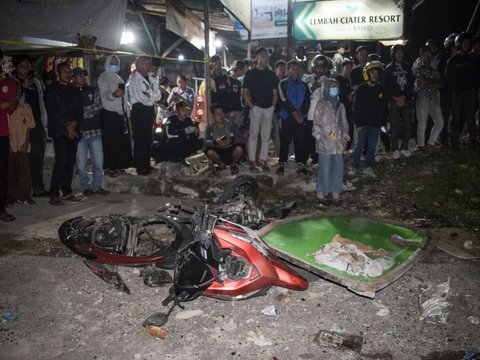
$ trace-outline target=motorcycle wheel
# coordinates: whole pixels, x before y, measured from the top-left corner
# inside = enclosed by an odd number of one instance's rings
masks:
[[[242,175],[237,177],[227,184],[224,190],[219,199],[220,203],[224,204],[240,200],[245,197],[249,197],[256,201],[258,197],[258,185],[254,177],[247,175]]]

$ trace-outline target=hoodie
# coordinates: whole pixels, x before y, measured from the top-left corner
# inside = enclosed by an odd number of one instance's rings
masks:
[[[126,91],[123,100],[123,105],[122,102],[122,97],[114,97],[113,92],[119,88],[119,84],[125,84],[122,78],[117,74],[111,71],[110,66],[113,55],[109,55],[106,60],[105,65],[105,70],[99,77],[97,82],[100,93],[100,96],[103,108],[108,111],[115,112],[120,115],[123,115],[126,111],[125,105],[127,104]]]

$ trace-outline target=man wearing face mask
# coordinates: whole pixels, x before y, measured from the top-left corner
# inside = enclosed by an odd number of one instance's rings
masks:
[[[151,150],[153,139],[152,129],[155,118],[155,111],[154,106],[161,98],[160,91],[156,80],[152,73],[152,61],[151,57],[141,56],[135,60],[135,72],[133,72],[127,85],[129,97],[129,102],[132,109],[131,116],[132,132],[134,145],[133,154],[133,164],[135,167],[138,175],[147,175],[151,173],[151,166],[150,162]]]
[[[132,154],[128,121],[126,113],[126,104],[125,85],[123,80],[118,74],[120,67],[120,62],[117,56],[111,55],[107,57],[105,64],[105,70],[98,78],[98,85],[103,109],[101,113],[102,133],[102,137],[104,156],[103,168],[105,169],[105,175],[115,177],[119,175],[127,168],[131,166],[132,158]]]

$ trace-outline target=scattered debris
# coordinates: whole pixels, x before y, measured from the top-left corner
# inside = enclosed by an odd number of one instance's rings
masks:
[[[272,341],[264,337],[264,335],[259,331],[253,332],[255,331],[249,331],[247,334],[247,340],[254,343],[255,345],[260,346],[270,346],[272,345]]]
[[[11,322],[15,321],[18,317],[15,313],[9,312],[4,312],[2,315],[2,322]]]
[[[290,302],[291,298],[291,296],[287,294],[280,294],[275,297],[275,300],[280,303],[286,303]]]
[[[202,310],[198,309],[196,310],[186,310],[179,312],[175,315],[175,319],[180,320],[185,320],[202,315],[204,313]]]
[[[274,316],[274,317],[278,316],[279,312],[278,310],[278,306],[276,305],[272,305],[267,307],[262,310],[262,314],[266,315],[267,316]]]
[[[480,323],[480,319],[478,317],[474,316],[468,316],[467,319],[471,324],[475,325],[479,325]]]
[[[344,334],[337,332],[325,330],[320,330],[316,335],[314,340],[319,346],[326,347],[331,347],[343,349],[348,349],[353,351],[360,352],[362,347],[363,341],[363,336],[357,335]]]
[[[420,295],[420,304],[421,312],[420,321],[424,320],[429,323],[436,324],[445,324],[447,321],[451,306],[450,297],[450,277],[446,282],[426,289]]]
[[[431,237],[434,241],[435,245],[441,250],[455,257],[466,260],[471,260],[480,258],[480,245],[471,240],[475,238],[472,234],[463,229],[453,227],[455,228],[440,228],[431,230]]]
[[[152,325],[148,325],[145,327],[145,331],[150,335],[161,339],[165,339],[168,334],[168,330],[167,330],[164,328]]]
[[[389,308],[382,304],[383,303],[377,302],[373,302],[373,305],[377,307],[379,309],[376,313],[377,316],[383,317],[388,315],[389,313]]]

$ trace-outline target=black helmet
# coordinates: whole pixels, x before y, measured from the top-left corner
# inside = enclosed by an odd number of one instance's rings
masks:
[[[369,80],[369,76],[368,72],[373,69],[376,69],[382,74],[384,70],[384,65],[382,62],[378,61],[369,61],[365,66],[363,70],[363,78],[366,82],[367,81]]]
[[[390,49],[390,55],[392,59],[393,60],[395,52],[400,51],[398,50],[402,50],[403,52],[404,46],[400,44],[394,44],[396,45],[392,45]]]
[[[444,41],[444,47],[446,50],[450,50],[454,45],[455,43],[455,39],[458,35],[458,33],[452,33],[446,37]]]
[[[371,62],[375,61],[382,62],[382,60],[381,55],[380,55],[377,53],[370,53],[368,56],[368,61]]]
[[[470,33],[466,32],[462,32],[456,36],[455,41],[455,46],[457,49],[458,50],[460,49],[462,44],[464,40],[468,39],[471,43],[472,37],[472,36]],[[470,42],[470,46],[471,48],[471,44]]]
[[[320,54],[318,55],[317,55],[312,59],[311,64],[312,69],[316,67],[317,66],[323,66],[330,70],[333,68],[332,60],[328,57],[324,55]]]
[[[439,52],[442,46],[440,42],[438,40],[434,39],[429,39],[425,44],[425,46],[429,47],[432,51],[433,54],[435,54]]]
[[[354,62],[350,57],[344,57],[341,65],[343,67],[350,64],[353,68]]]

